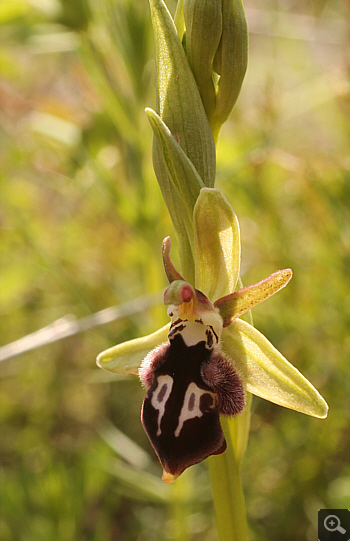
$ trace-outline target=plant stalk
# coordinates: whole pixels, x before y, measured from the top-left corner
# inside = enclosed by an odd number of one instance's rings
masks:
[[[218,541],[248,541],[249,539],[245,502],[240,473],[240,466],[246,446],[248,436],[250,420],[250,416],[251,394],[247,398],[247,404],[243,413],[236,418],[221,417],[221,423],[224,431],[227,444],[227,448],[225,452],[216,456],[212,456],[208,458],[211,479],[213,499],[216,518]]]

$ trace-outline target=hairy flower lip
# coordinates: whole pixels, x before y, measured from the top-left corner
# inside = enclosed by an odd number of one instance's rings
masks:
[[[222,329],[222,319],[211,303],[205,302],[203,307],[195,292],[188,303],[182,301],[181,291],[189,285],[180,281],[175,281],[170,285],[179,304],[169,305],[172,322],[169,332],[167,343],[155,347],[143,360],[140,370],[140,379],[148,391],[143,403],[141,418],[144,428],[164,470],[163,477],[164,482],[171,482],[187,468],[202,461],[211,455],[224,452],[226,444],[220,421],[220,414],[232,416],[241,412],[245,405],[245,393],[241,378],[221,348],[220,337]]]

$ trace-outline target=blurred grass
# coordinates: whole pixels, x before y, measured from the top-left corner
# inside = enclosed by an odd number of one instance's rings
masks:
[[[321,422],[254,398],[252,430],[243,472],[252,540],[265,541],[310,541],[316,538],[318,508],[348,507],[349,497],[349,317],[350,307],[349,284],[349,61],[345,52],[348,38],[343,7],[330,1],[267,1],[263,7],[254,0],[245,2],[250,30],[250,64],[242,92],[230,121],[224,126],[218,150],[217,186],[224,190],[240,219],[243,243],[242,278],[246,285],[289,265],[295,274],[289,287],[253,311],[255,325],[311,380],[330,404],[329,418]],[[154,104],[155,88],[152,29],[146,0],[44,1],[13,0],[0,5],[1,190],[1,273],[0,304],[1,346],[18,339],[68,315],[78,318],[161,290],[166,284],[160,258],[161,239],[173,230],[153,174],[151,160],[151,132],[143,108]],[[94,367],[97,353],[115,343],[153,330],[167,321],[161,305],[1,362],[1,497],[0,538],[6,541],[90,541],[216,540],[207,468],[204,463],[185,473],[173,487],[165,487],[160,480],[160,469],[139,421],[143,392],[136,378],[113,378]]]

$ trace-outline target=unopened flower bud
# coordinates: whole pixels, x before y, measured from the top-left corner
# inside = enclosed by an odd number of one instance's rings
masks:
[[[216,107],[214,117],[211,121],[211,125],[215,140],[220,130],[221,126],[227,119],[238,98],[247,67],[248,57],[248,30],[243,6],[241,0],[222,0],[222,32],[221,41],[214,59],[213,69],[220,77],[218,81]]]
[[[212,69],[215,55],[217,51],[222,35],[222,4],[221,0],[185,0],[184,5],[184,16],[186,28],[186,50],[188,59],[199,89],[203,104],[209,121],[212,117],[215,111],[216,103],[216,90],[214,85]]]
[[[241,0],[184,0],[184,16],[186,28],[186,53],[190,63],[215,140],[217,139],[221,126],[227,119],[238,97],[246,70],[247,64],[247,25]]]

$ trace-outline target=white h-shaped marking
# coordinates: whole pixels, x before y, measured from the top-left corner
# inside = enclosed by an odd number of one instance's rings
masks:
[[[205,390],[201,389],[193,382],[191,382],[188,387],[185,394],[184,399],[183,405],[180,413],[178,425],[174,433],[175,437],[179,436],[182,429],[185,421],[194,418],[203,416],[203,413],[200,409],[200,399],[202,395],[207,394],[211,395],[213,398],[213,405],[210,407],[214,407],[214,399],[215,395]]]
[[[162,418],[165,412],[166,403],[171,393],[172,388],[173,384],[173,378],[168,375],[162,375],[157,377],[157,388],[153,392],[151,402],[152,406],[158,411],[158,425],[157,436],[161,435],[161,429],[160,427]]]

